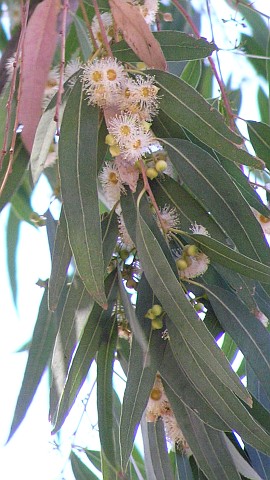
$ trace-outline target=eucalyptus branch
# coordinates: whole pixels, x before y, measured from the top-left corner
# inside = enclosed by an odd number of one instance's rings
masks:
[[[62,24],[60,32],[61,38],[61,51],[60,72],[59,85],[57,95],[56,106],[54,120],[56,123],[56,135],[58,136],[60,135],[59,118],[59,112],[62,99],[64,79],[65,61],[66,36],[67,13],[69,6],[69,0],[64,0],[63,7],[62,5],[63,10],[62,15]]]
[[[168,229],[164,223],[158,206],[150,186],[148,180],[144,163],[142,159],[139,160],[139,161],[144,184],[144,188],[145,190],[148,194],[150,198],[152,204],[154,208],[158,219],[159,219],[160,225],[165,235],[167,233]]]
[[[113,57],[113,55],[110,44],[108,40],[106,32],[101,16],[99,8],[97,2],[97,0],[93,0],[93,4],[95,11],[96,16],[99,24],[101,36],[102,36],[102,42],[106,49],[109,56],[112,57]]]
[[[21,10],[22,24],[20,36],[19,38],[17,51],[15,55],[14,64],[13,63],[14,68],[11,81],[10,91],[7,104],[7,115],[5,127],[3,145],[0,158],[0,169],[2,169],[3,161],[7,151],[8,139],[8,135],[11,124],[11,117],[12,103],[15,92],[16,87],[16,83],[18,64],[21,58],[21,63],[20,67],[22,72],[23,66],[23,48],[27,25],[29,10],[30,0],[27,0],[25,4],[21,1]],[[20,76],[20,78],[18,89],[18,96],[16,112],[15,117],[10,148],[9,150],[10,154],[8,165],[0,189],[0,197],[2,193],[7,182],[9,176],[12,172],[12,168],[14,160],[14,153],[17,134],[18,120],[18,115],[20,103],[22,83]]]
[[[84,5],[83,0],[79,0],[80,9],[81,9],[83,17],[84,20],[90,36],[95,52],[98,48],[98,46],[95,38],[93,32],[91,25],[88,18],[87,12]]]
[[[221,93],[224,104],[226,110],[229,118],[230,124],[231,129],[235,130],[234,114],[231,107],[226,91],[224,83],[219,75],[212,57],[208,56],[208,60],[214,75],[218,83]],[[197,38],[201,38],[200,33],[193,21],[191,17],[188,13],[180,3],[179,0],[172,0],[172,2],[180,12],[186,20],[190,26]]]

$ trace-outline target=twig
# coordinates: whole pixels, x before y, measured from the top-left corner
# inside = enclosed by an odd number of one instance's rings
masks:
[[[95,38],[93,32],[91,25],[88,18],[87,12],[84,5],[83,0],[79,0],[79,4],[82,12],[83,18],[84,20],[90,36],[94,49],[95,50],[99,49]]]
[[[0,169],[2,168],[4,157],[7,152],[8,136],[9,131],[11,122],[11,118],[12,102],[14,95],[16,86],[16,82],[18,63],[21,57],[21,63],[20,67],[22,72],[23,66],[23,48],[27,24],[29,10],[30,0],[26,0],[25,5],[22,0],[21,1],[21,10],[22,24],[20,36],[19,38],[17,52],[16,52],[14,64],[15,64],[11,82],[10,92],[7,104],[7,114],[4,137],[3,146],[1,153],[0,162]],[[10,155],[8,165],[0,189],[0,197],[7,182],[8,178],[11,173],[14,159],[14,154],[18,123],[18,114],[20,102],[21,94],[22,82],[20,77],[18,89],[18,96],[16,112],[11,142],[10,151],[9,149]]]
[[[144,163],[142,159],[139,160],[139,161],[144,184],[144,188],[145,190],[148,194],[155,210],[160,223],[160,225],[162,229],[165,234],[167,233],[168,229],[164,223],[158,206],[150,186],[148,180]]]
[[[101,36],[102,36],[102,42],[106,49],[109,56],[113,58],[113,54],[107,36],[101,16],[97,2],[97,0],[92,0],[95,11],[96,16],[99,24]]]
[[[56,123],[56,135],[58,136],[60,135],[59,118],[59,113],[62,99],[64,79],[65,59],[65,55],[66,33],[67,13],[69,6],[69,0],[64,0],[63,6],[61,31],[59,32],[61,36],[61,51],[60,72],[59,85],[58,89],[54,119]]]
[[[214,62],[212,58],[208,57],[209,62],[212,70],[217,81],[220,89],[224,104],[226,110],[229,118],[230,124],[231,129],[235,130],[234,115],[231,106],[229,102],[224,84],[218,73]],[[200,33],[193,21],[191,17],[178,0],[172,0],[172,2],[180,12],[186,20],[190,26],[197,38],[200,38]]]

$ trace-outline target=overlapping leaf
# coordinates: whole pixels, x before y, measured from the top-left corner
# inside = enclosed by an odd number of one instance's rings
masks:
[[[259,168],[263,168],[263,161],[251,155],[241,148],[242,139],[228,128],[219,112],[211,107],[211,105],[194,89],[182,80],[176,76],[156,70],[151,70],[149,73],[155,76],[155,82],[160,89],[159,93],[161,97],[160,104],[160,109],[166,113],[170,118],[189,131],[196,137],[208,146],[212,148],[225,157],[237,163],[243,164]]]
[[[103,277],[104,265],[102,251],[102,240],[97,189],[97,150],[98,128],[98,109],[88,106],[83,95],[81,80],[78,80],[69,97],[63,118],[59,148],[59,169],[61,184],[61,188],[67,223],[69,240],[78,271],[88,291],[99,304],[106,305]]]
[[[167,61],[174,61],[193,60],[208,57],[218,48],[213,43],[209,43],[204,39],[195,37],[179,31],[167,31],[154,32],[153,34],[155,38],[159,43],[163,52],[164,56]],[[112,50],[114,55],[120,60],[124,62],[138,62],[139,58],[127,44],[124,40],[113,45]]]

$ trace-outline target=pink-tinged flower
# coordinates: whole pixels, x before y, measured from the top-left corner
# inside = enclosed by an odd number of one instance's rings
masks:
[[[118,169],[119,173],[122,183],[127,184],[132,192],[136,191],[137,184],[139,177],[139,171],[133,164],[127,163],[126,159],[122,156],[124,155],[120,155],[115,158],[114,162]]]
[[[154,83],[154,77],[147,75],[149,76],[136,75],[135,79],[129,78],[120,92],[118,98],[119,108],[132,114],[138,116],[141,120],[150,121],[158,112],[158,105],[159,101],[158,92],[159,88]]]
[[[192,453],[188,444],[185,438],[181,429],[178,424],[174,414],[172,411],[167,414],[163,416],[162,417],[162,418],[167,439],[173,444],[175,444],[178,450],[182,451],[185,455],[190,456]]]
[[[269,320],[263,312],[257,308],[255,309],[254,309],[252,313],[253,313],[256,318],[261,322],[263,326],[267,328],[269,325]]]
[[[99,175],[99,177],[104,193],[105,197],[108,202],[110,209],[120,200],[121,193],[125,193],[125,189],[121,180],[117,166],[113,163],[106,163]]]
[[[168,399],[164,391],[164,388],[160,376],[156,374],[156,378],[152,389],[150,395],[146,409],[146,420],[150,422],[156,421],[160,417],[167,413],[170,408]]]
[[[210,261],[209,257],[205,254],[202,252],[200,252],[194,256],[190,256],[189,258],[191,263],[190,264],[186,269],[180,270],[180,278],[195,278],[203,274],[207,271]]]
[[[162,219],[164,227],[168,230],[172,228],[177,228],[179,225],[179,217],[176,209],[175,208],[171,208],[169,205],[165,205],[161,210],[160,208],[160,215]],[[157,220],[159,224],[159,219],[157,219]]]
[[[205,227],[199,224],[198,225],[196,221],[191,225],[190,230],[195,234],[200,234],[206,236],[210,236],[210,235]]]
[[[108,129],[110,134],[114,136],[116,140],[120,147],[125,147],[130,140],[136,135],[140,127],[139,118],[135,115],[128,113],[122,113],[124,114],[117,115],[109,121]]]
[[[78,58],[76,59],[70,60],[65,67],[64,77],[64,81],[66,81],[75,74],[75,73],[79,71],[82,65],[82,64]],[[69,84],[70,88],[71,87],[74,85],[76,78],[75,76],[75,79],[70,79]]]
[[[121,243],[122,247],[128,251],[130,251],[134,248],[134,244],[127,230],[122,214],[121,213],[118,217],[118,226],[120,238]]]

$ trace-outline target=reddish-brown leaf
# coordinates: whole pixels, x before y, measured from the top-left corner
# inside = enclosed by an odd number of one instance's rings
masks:
[[[154,37],[142,15],[139,14],[137,7],[123,0],[109,0],[110,7],[117,27],[122,33],[125,40],[141,60],[149,67],[153,67],[160,70],[166,70],[166,61],[158,41]]]
[[[21,79],[22,84],[21,89],[21,95],[18,116],[19,123],[23,125],[22,135],[22,139],[28,151],[31,151],[37,126],[41,115],[43,94],[52,60],[55,50],[58,37],[57,28],[57,17],[60,10],[60,1],[56,0],[45,0],[36,6],[36,8],[28,23],[25,38],[23,52]]]

